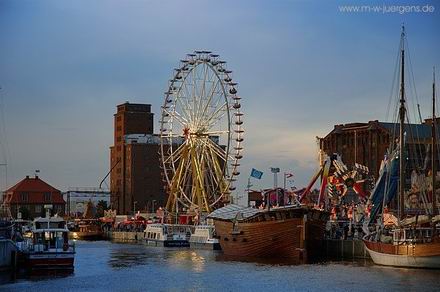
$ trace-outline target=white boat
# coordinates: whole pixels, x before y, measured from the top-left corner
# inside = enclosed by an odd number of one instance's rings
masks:
[[[165,224],[160,223],[156,224],[148,224],[144,232],[144,236],[147,244],[155,246],[172,247],[189,247],[189,241],[192,232],[193,226],[188,225],[172,224]]]
[[[67,227],[66,222],[62,217],[49,217],[47,218],[38,218],[33,221],[31,232],[32,236],[24,241],[17,243],[20,254],[24,259],[26,267],[30,269],[73,269],[74,263],[75,248],[74,244],[69,242],[69,231]]]
[[[190,238],[189,240],[191,249],[192,248],[204,249],[215,250],[219,250],[221,249],[219,241],[215,236],[215,226],[213,225],[199,225],[195,227],[194,233],[192,233]]]

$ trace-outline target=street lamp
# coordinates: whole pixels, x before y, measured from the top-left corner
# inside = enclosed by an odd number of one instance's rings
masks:
[[[155,210],[154,207],[156,200],[152,200],[152,213],[154,214],[155,213],[154,210]]]
[[[279,204],[278,199],[277,182],[277,175],[280,171],[280,168],[276,168],[272,167],[270,169],[271,171],[274,175],[274,188],[277,198],[277,204]],[[268,195],[268,208],[270,211],[270,192]]]

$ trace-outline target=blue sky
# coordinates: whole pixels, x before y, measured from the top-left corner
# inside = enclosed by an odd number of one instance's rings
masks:
[[[424,116],[428,115],[432,65],[440,66],[440,5],[434,1],[385,1],[385,5],[432,5],[436,10],[432,13],[343,13],[337,8],[341,5],[382,5],[384,1],[215,1],[65,0],[46,0],[32,1],[0,0],[0,93],[4,114],[6,134],[2,132],[0,159],[8,161],[8,186],[39,168],[42,177],[63,190],[71,186],[97,186],[109,168],[109,147],[112,143],[113,119],[116,105],[125,101],[151,103],[157,123],[164,92],[173,69],[186,54],[197,49],[207,49],[220,54],[234,73],[243,101],[245,116],[245,149],[239,190],[244,188],[250,168],[254,167],[264,172],[263,180],[254,182],[256,189],[272,185],[269,167],[276,166],[287,172],[294,172],[296,186],[306,185],[317,165],[317,148],[314,136],[324,136],[335,124],[385,119],[402,22],[406,25],[416,85]],[[6,183],[0,178],[1,188]],[[4,167],[0,171],[4,177]]]

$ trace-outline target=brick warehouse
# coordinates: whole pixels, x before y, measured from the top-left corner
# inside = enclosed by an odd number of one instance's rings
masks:
[[[113,209],[116,209],[118,214],[127,214],[131,213],[135,210],[145,210],[150,211],[159,206],[164,206],[166,199],[166,195],[164,191],[161,176],[158,153],[160,145],[157,138],[153,133],[153,115],[150,104],[132,104],[127,102],[117,106],[117,112],[114,116],[114,145],[110,147],[110,165],[111,169],[110,180],[111,204]],[[156,137],[156,139],[146,139],[149,137]]]
[[[333,130],[323,138],[319,138],[320,149],[329,155],[333,153],[340,154],[345,164],[351,166],[355,163],[359,163],[367,166],[375,177],[378,177],[381,162],[384,156],[392,138],[398,136],[399,126],[398,124],[382,122],[376,120],[365,123],[354,123],[335,125]],[[413,124],[405,125],[405,131],[407,134],[407,142],[409,146],[409,160],[408,167],[419,164],[424,161],[426,154],[427,147],[431,142],[431,127],[432,119],[426,119],[424,123],[420,124]],[[440,119],[437,119],[437,124],[440,124]],[[431,168],[429,164],[428,169]]]

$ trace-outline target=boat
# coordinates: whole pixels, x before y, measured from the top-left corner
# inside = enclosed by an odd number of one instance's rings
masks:
[[[100,224],[100,221],[97,219],[78,219],[76,220],[75,221],[75,226],[73,230],[73,232],[71,232],[71,236],[73,239],[88,240],[97,240],[102,239],[104,234]]]
[[[189,238],[190,247],[196,249],[221,250],[219,239],[215,237],[215,226],[212,224],[207,224],[205,225],[199,225],[195,226],[194,231],[191,235],[190,240]]]
[[[69,242],[69,231],[67,227],[66,222],[63,218],[55,216],[53,217],[41,218],[41,217],[34,220],[31,228],[32,238],[17,243],[19,251],[19,257],[24,261],[25,267],[32,270],[37,269],[74,269],[74,264],[75,248],[74,244]]]
[[[421,216],[417,215],[412,218],[407,218],[404,207],[405,195],[405,159],[400,159],[405,157],[404,125],[406,116],[405,101],[404,67],[405,61],[405,49],[404,45],[405,31],[402,27],[400,55],[401,59],[400,77],[400,107],[399,111],[400,125],[400,133],[398,144],[383,163],[380,175],[372,194],[372,201],[374,205],[370,217],[370,222],[374,222],[378,214],[382,212],[382,217],[373,227],[372,233],[366,225],[364,229],[366,234],[363,239],[366,248],[375,264],[387,266],[418,268],[440,268],[440,231],[436,203],[436,156],[435,105],[435,74],[433,85],[432,153],[432,164],[431,168],[432,176],[432,211],[426,208],[427,216]],[[384,206],[388,205],[395,196],[398,200],[397,225],[385,226],[384,221]]]
[[[275,258],[283,260],[287,260],[294,263],[304,263],[313,258],[318,249],[314,248],[324,239],[325,224],[328,218],[328,213],[324,211],[299,205],[293,205],[283,206],[269,209],[259,209],[230,204],[211,213],[207,217],[214,220],[215,230],[224,254],[231,257],[266,258]]]
[[[148,224],[144,232],[144,235],[147,245],[166,247],[189,247],[190,245],[189,240],[191,236],[192,230],[194,227],[190,225],[174,224],[155,223],[151,224]]]
[[[7,270],[13,267],[16,250],[16,246],[15,242],[20,239],[20,234],[17,230],[10,212],[9,208],[2,203],[0,206],[0,256],[0,271]]]
[[[90,199],[87,204],[86,209],[81,219],[75,219],[74,223],[74,227],[70,236],[74,239],[89,240],[97,240],[102,239],[104,234],[99,219],[95,219],[96,209],[94,205]]]

